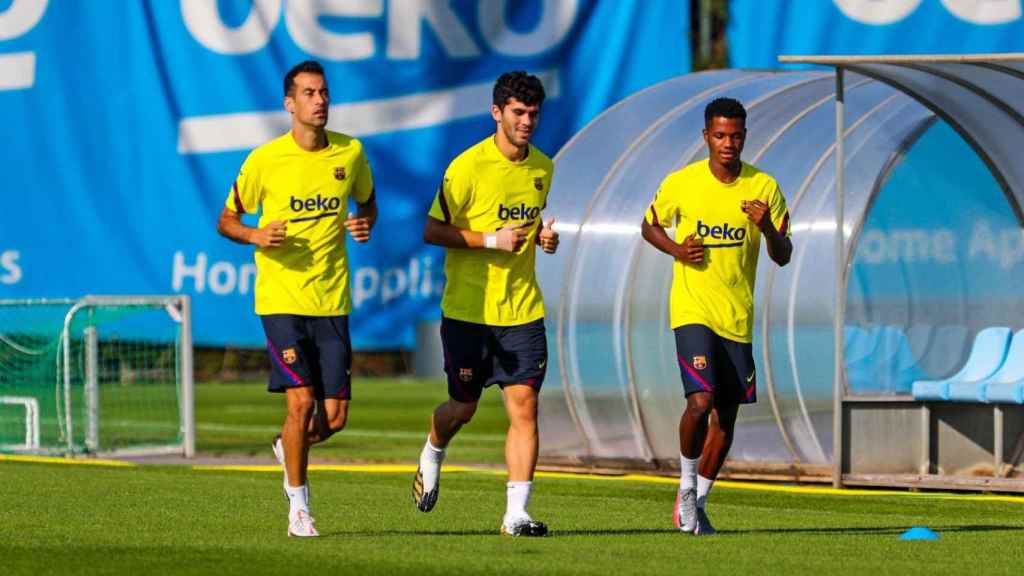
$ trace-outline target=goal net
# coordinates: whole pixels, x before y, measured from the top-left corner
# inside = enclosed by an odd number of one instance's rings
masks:
[[[78,299],[0,300],[0,453],[116,455],[178,453],[191,457],[195,449],[190,301],[187,296],[147,297],[90,296]]]

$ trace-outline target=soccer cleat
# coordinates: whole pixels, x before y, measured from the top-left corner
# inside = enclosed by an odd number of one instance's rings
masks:
[[[304,510],[299,510],[290,520],[288,531],[288,537],[318,537],[319,534],[315,527],[315,520]]]
[[[696,527],[693,533],[698,536],[708,536],[715,535],[716,531],[711,524],[707,515],[703,508],[697,508],[697,522]]]
[[[429,491],[424,491],[422,470],[418,467],[414,480],[412,493],[415,505],[422,512],[430,512],[436,504],[439,493],[439,476],[433,489]]]
[[[500,529],[501,535],[517,537],[544,537],[548,535],[548,528],[544,523],[535,521],[528,517],[524,517],[510,522],[504,520]]]
[[[676,528],[682,532],[689,533],[693,533],[697,527],[696,489],[692,488],[684,491],[682,490],[677,490],[677,497],[673,511],[673,521]]]

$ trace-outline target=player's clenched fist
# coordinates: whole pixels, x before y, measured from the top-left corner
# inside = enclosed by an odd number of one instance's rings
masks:
[[[680,245],[675,258],[683,263],[696,264],[704,262],[704,252],[703,239],[692,232]]]
[[[542,250],[546,253],[552,254],[555,253],[559,244],[559,234],[553,229],[553,225],[556,219],[552,218],[545,222],[542,228],[538,235],[538,242]]]
[[[372,225],[368,217],[357,217],[349,211],[347,219],[343,222],[346,228],[353,239],[357,242],[364,243],[368,241],[370,237],[370,232]]]
[[[529,234],[528,223],[522,223],[518,224],[509,224],[494,233],[485,234],[485,247],[510,252],[517,252],[526,240]]]
[[[767,204],[758,200],[744,201],[741,204],[741,210],[747,214],[749,220],[755,224],[759,229],[763,229],[767,221],[766,215],[770,212]]]
[[[286,222],[282,221],[272,221],[263,227],[255,230],[251,237],[251,242],[261,248],[274,247],[280,246],[284,241],[286,237]]]

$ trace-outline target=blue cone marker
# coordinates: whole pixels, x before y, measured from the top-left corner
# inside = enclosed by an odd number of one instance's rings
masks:
[[[931,541],[938,540],[939,536],[937,533],[926,527],[917,526],[919,527],[913,527],[905,531],[900,537],[901,540],[906,541]]]

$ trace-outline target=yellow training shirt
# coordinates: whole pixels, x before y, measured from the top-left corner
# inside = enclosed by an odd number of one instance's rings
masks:
[[[711,172],[708,160],[701,160],[669,175],[663,180],[645,216],[647,223],[668,228],[675,226],[675,242],[682,243],[692,232],[704,239],[705,259],[700,265],[684,264],[675,260],[670,298],[670,322],[672,328],[690,324],[705,325],[718,335],[733,341],[748,343],[752,341],[753,295],[762,233],[741,209],[741,201],[760,200],[768,206],[773,224],[785,237],[789,237],[789,216],[785,200],[775,180],[767,174],[744,162],[739,177],[730,184],[722,183]]]
[[[441,304],[443,316],[452,319],[494,326],[510,326],[528,323],[544,316],[543,299],[535,277],[535,244],[553,172],[553,161],[531,144],[526,158],[518,162],[509,161],[499,150],[492,135],[463,152],[450,163],[429,213],[431,217],[463,229],[481,232],[494,232],[509,224],[529,223],[530,233],[519,252],[511,253],[493,249],[447,249],[445,263],[446,283]]]
[[[238,213],[260,213],[258,227],[276,220],[286,221],[286,240],[280,247],[256,248],[255,312],[260,315],[289,314],[313,316],[332,316],[350,314],[351,308],[344,226],[350,197],[364,205],[373,195],[372,175],[361,144],[357,139],[336,132],[327,132],[328,147],[312,152],[301,149],[290,132],[250,152],[226,200],[227,208]]]

